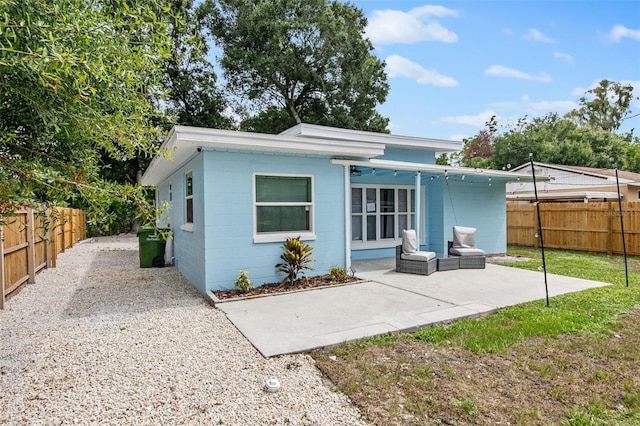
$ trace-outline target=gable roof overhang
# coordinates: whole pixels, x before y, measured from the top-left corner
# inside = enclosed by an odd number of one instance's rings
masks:
[[[537,162],[534,161],[534,165],[538,167],[567,172],[578,175],[582,175],[602,179],[606,181],[615,181],[615,169],[601,169],[588,167],[574,166],[570,166]],[[626,171],[619,171],[619,181],[626,183],[636,182],[640,181],[640,174]],[[530,170],[530,163],[525,163],[510,170],[514,172],[519,172],[523,170]]]
[[[141,185],[153,185],[158,183],[183,164],[199,150],[208,148],[213,149],[232,150],[310,155],[318,155],[330,157],[364,159],[384,155],[385,144],[363,140],[353,141],[347,144],[343,140],[318,138],[303,138],[287,135],[275,135],[185,126],[175,126],[168,135],[161,147],[165,153],[154,158],[142,177]]]
[[[397,171],[429,173],[435,175],[454,175],[472,178],[495,178],[499,180],[510,181],[533,181],[533,177],[528,174],[516,173],[509,171],[504,171],[488,169],[482,169],[465,167],[447,166],[432,164],[417,163],[376,159],[364,160],[332,159],[332,163],[347,166],[352,166],[357,168],[382,169]],[[536,181],[549,181],[549,177],[536,177]]]

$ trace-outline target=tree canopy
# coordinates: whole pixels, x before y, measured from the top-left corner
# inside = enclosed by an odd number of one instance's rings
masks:
[[[366,20],[361,10],[350,4],[324,0],[286,0],[280,1],[256,0],[207,0],[201,5],[200,12],[205,18],[209,29],[216,42],[223,50],[221,64],[229,88],[239,99],[251,102],[251,107],[245,102],[247,113],[245,129],[271,130],[274,134],[282,128],[271,129],[270,124],[288,115],[287,125],[305,122],[346,128],[384,132],[389,121],[376,111],[376,106],[385,100],[389,89],[383,63],[372,53],[373,45],[364,35]]]
[[[171,41],[168,36],[171,8],[160,0],[142,1],[112,0],[98,3],[84,0],[70,0],[62,2],[47,2],[39,0],[5,0],[0,5],[0,101],[0,194],[4,210],[11,208],[11,203],[39,203],[77,204],[81,201],[102,213],[89,216],[110,222],[105,210],[115,199],[136,202],[140,208],[147,209],[142,190],[133,185],[122,184],[103,178],[100,159],[104,155],[117,161],[152,156],[158,152],[159,128],[153,124],[163,119],[157,104],[164,94],[162,83],[162,64],[171,51]]]
[[[525,163],[529,160],[529,153],[534,154],[535,161],[558,164],[602,168],[616,168],[640,172],[640,149],[638,149],[638,138],[633,136],[633,131],[623,134],[616,133],[625,117],[629,115],[633,87],[603,80],[596,89],[590,90],[586,94],[594,97],[590,101],[585,97],[580,98],[579,107],[562,117],[556,113],[550,112],[543,116],[531,119],[521,118],[516,126],[499,133],[495,116],[487,124],[487,128],[465,142],[463,150],[453,158],[460,164],[471,167],[483,167],[501,169],[509,169]]]

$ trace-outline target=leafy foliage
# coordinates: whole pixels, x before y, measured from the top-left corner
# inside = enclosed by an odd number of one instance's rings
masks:
[[[107,207],[116,200],[137,206],[143,214],[152,215],[153,210],[145,199],[145,190],[135,185],[116,182],[102,177],[101,168],[107,158],[116,162],[126,162],[132,159],[150,157],[158,153],[159,130],[152,124],[163,117],[155,102],[163,97],[161,64],[170,52],[167,18],[172,12],[162,0],[138,1],[115,0],[98,3],[76,0],[52,3],[39,0],[5,0],[0,5],[0,107],[0,199],[32,204],[45,202],[89,208],[89,221],[95,223],[109,217]]]
[[[172,0],[174,10],[179,14],[180,20],[174,21],[171,27],[172,50],[170,55],[164,63],[164,71],[163,82],[168,91],[166,103],[168,113],[175,124],[226,129],[232,128],[232,121],[222,113],[227,105],[226,99],[218,89],[216,83],[217,78],[212,65],[207,58],[209,49],[201,18],[194,9],[193,0]]]
[[[316,261],[311,256],[313,246],[303,243],[299,237],[287,238],[285,242],[282,246],[283,252],[279,258],[283,261],[277,264],[278,271],[286,273],[287,275],[283,281],[287,281],[292,284],[298,277],[298,275],[306,270],[314,270],[314,268],[309,264]]]
[[[240,270],[239,272],[239,276],[236,280],[235,283],[235,287],[243,293],[250,291],[253,287],[252,281],[249,279],[248,275],[248,271],[244,270]]]
[[[388,120],[375,111],[377,104],[384,102],[389,88],[384,70],[384,63],[371,53],[373,46],[364,35],[366,20],[361,10],[350,4],[324,0],[291,0],[274,2],[266,0],[208,0],[202,4],[200,11],[205,18],[212,35],[224,52],[221,62],[230,90],[253,105],[258,105],[257,114],[251,117],[252,110],[246,112],[250,119],[249,129],[263,129],[284,116],[289,116],[287,126],[304,122],[346,128],[385,132]],[[276,128],[268,133],[277,133]]]
[[[568,113],[567,117],[575,120],[579,124],[588,126],[597,129],[609,132],[616,132],[620,127],[625,118],[631,113],[630,105],[632,100],[634,100],[632,85],[623,85],[618,82],[606,80],[601,80],[597,87],[586,91],[586,96],[581,97],[579,101],[580,107]],[[588,101],[587,96],[594,98]]]
[[[349,274],[345,268],[338,265],[335,265],[330,268],[329,277],[330,281],[337,282],[345,282],[348,278],[349,280]]]

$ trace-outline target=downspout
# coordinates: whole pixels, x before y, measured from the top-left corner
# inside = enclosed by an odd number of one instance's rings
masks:
[[[348,272],[351,267],[351,236],[352,232],[351,215],[350,211],[351,209],[351,201],[350,178],[350,165],[343,165],[344,171],[344,192],[345,214],[344,223],[345,221],[345,268]]]
[[[420,245],[421,240],[420,229],[420,219],[421,213],[420,206],[421,208],[420,201],[421,177],[421,171],[417,171],[415,177],[415,208],[414,227],[418,241],[418,248]]]

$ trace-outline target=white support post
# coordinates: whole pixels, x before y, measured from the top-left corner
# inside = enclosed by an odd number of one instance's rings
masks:
[[[414,227],[418,241],[418,247],[419,247],[421,240],[420,228],[421,206],[420,202],[421,196],[420,198],[421,182],[421,171],[417,171],[415,177],[415,208]]]
[[[352,233],[351,212],[351,198],[350,175],[350,166],[346,164],[343,166],[344,170],[344,188],[345,218],[345,267],[348,272],[351,266],[351,237]]]

